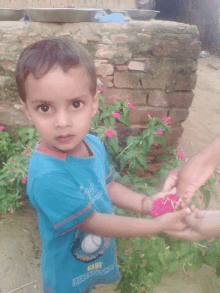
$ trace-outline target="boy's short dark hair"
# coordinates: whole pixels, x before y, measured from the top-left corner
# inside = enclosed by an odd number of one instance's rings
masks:
[[[32,73],[35,78],[40,78],[44,76],[56,63],[66,72],[71,68],[79,66],[85,70],[91,80],[91,84],[90,89],[93,95],[95,95],[97,83],[97,80],[94,62],[92,58],[88,52],[79,44],[72,40],[61,38],[52,38],[34,42],[36,43],[31,44],[24,49],[19,58],[16,68],[15,75],[20,97],[25,103],[26,99],[25,86],[25,81],[28,75]]]

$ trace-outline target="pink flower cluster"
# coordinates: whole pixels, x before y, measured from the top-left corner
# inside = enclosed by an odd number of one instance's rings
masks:
[[[130,103],[129,102],[128,106],[130,109],[134,109],[134,105]]]
[[[115,135],[114,131],[113,130],[109,130],[107,131],[106,132],[106,136],[110,138]]]
[[[163,117],[162,120],[163,121],[167,123],[169,125],[171,125],[170,117]]]
[[[21,181],[22,184],[25,184],[27,181],[27,176],[24,176],[22,180]]]
[[[157,132],[157,134],[162,135],[163,133],[164,132],[160,129],[158,129]]]
[[[172,202],[174,201],[178,201],[179,199],[178,195],[170,194],[168,195],[167,195],[163,198],[159,198],[153,202],[153,208],[150,212],[151,215],[155,217],[165,214],[165,213],[174,212],[174,208]]]
[[[111,116],[116,118],[120,118],[120,114],[118,113],[111,113]]]
[[[0,132],[2,129],[3,131],[5,127],[4,126],[0,126]]]

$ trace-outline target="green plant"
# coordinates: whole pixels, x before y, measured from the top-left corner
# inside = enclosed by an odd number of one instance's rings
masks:
[[[27,179],[27,171],[28,163],[32,153],[34,145],[39,137],[34,127],[28,128],[18,128],[16,131],[19,138],[15,139],[7,132],[2,129],[0,132],[0,144],[6,148],[1,158],[0,181],[0,213],[4,213],[9,212],[13,213],[15,209],[20,207],[25,204],[25,201],[20,199],[25,196],[25,186]]]
[[[139,136],[128,136],[124,145],[120,144],[117,132],[117,125],[122,124],[130,128],[129,114],[134,106],[127,100],[114,101],[109,107],[105,106],[101,92],[99,96],[100,102],[98,111],[91,124],[91,132],[99,136],[106,148],[110,163],[115,172],[115,180],[137,192],[149,195],[161,190],[163,181],[169,171],[179,165],[185,157],[178,149],[166,147],[166,135],[170,130],[170,121],[167,116],[162,119],[149,117],[149,122]],[[153,235],[153,236],[124,239],[117,239],[119,268],[121,272],[121,278],[117,287],[123,293],[148,292],[155,284],[159,284],[163,275],[182,269],[185,275],[189,277],[188,268],[199,269],[203,263],[213,266],[216,270],[216,275],[220,277],[220,245],[217,238],[199,242],[171,241],[168,237],[161,235]],[[24,204],[24,200],[20,199],[24,197],[28,162],[35,144],[39,138],[34,128],[21,128],[17,129],[18,138],[16,139],[0,126],[0,147],[2,151],[0,155],[0,213],[12,212]],[[160,170],[153,176],[149,176],[145,158],[154,143],[166,149],[166,154],[156,159],[162,164]],[[207,209],[212,193],[216,196],[215,183],[220,174],[216,169],[215,177],[209,179],[200,190],[203,196],[203,200]],[[149,215],[143,215],[118,208],[114,208],[116,213],[130,216],[151,218]],[[198,205],[197,199],[199,195],[194,195],[194,204]]]

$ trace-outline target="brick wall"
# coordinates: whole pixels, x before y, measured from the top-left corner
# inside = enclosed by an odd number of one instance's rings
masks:
[[[140,129],[145,128],[148,121],[148,112],[153,117],[159,117],[170,116],[173,125],[171,134],[167,138],[169,145],[175,145],[183,131],[181,124],[187,118],[193,98],[193,92],[196,82],[197,59],[200,49],[200,44],[198,40],[198,29],[194,26],[173,22],[152,20],[147,22],[132,22],[127,24],[95,23],[58,24],[52,23],[14,22],[0,22],[0,87],[0,124],[9,125],[28,125],[27,121],[22,114],[18,100],[18,94],[14,80],[14,72],[17,60],[23,48],[33,42],[47,37],[60,36],[74,39],[82,44],[94,56],[98,79],[98,84],[106,89],[104,97],[107,104],[112,103],[112,98],[119,99],[125,99],[130,98],[135,107],[130,116],[132,127],[132,133],[139,133]],[[120,130],[123,139],[125,130]]]

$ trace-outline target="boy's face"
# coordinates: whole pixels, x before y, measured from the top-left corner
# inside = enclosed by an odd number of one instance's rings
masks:
[[[82,148],[82,140],[88,132],[90,127],[90,120],[95,114],[98,108],[98,95],[93,96],[90,89],[91,82],[88,76],[81,67],[72,68],[65,73],[60,66],[56,66],[40,79],[35,79],[32,74],[28,76],[25,83],[26,97],[26,103],[23,103],[26,114],[29,119],[35,126],[42,139],[43,144],[52,149],[57,149],[71,154],[80,153],[80,149]]]

